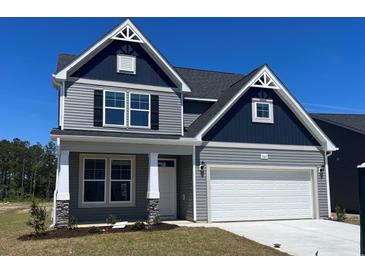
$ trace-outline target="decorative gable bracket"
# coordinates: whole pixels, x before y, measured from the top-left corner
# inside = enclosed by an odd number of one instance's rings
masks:
[[[127,41],[131,42],[144,43],[143,41],[129,25],[126,25],[123,29],[112,37],[112,39],[119,40]]]
[[[263,72],[263,73],[258,79],[252,86],[253,87],[267,88],[272,89],[281,89],[278,86],[270,77],[266,72]]]

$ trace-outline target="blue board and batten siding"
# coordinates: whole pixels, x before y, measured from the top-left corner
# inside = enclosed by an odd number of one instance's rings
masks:
[[[132,92],[137,90],[124,88],[120,88],[105,86],[68,82],[65,100],[64,103],[64,129],[71,129],[94,130],[109,131],[132,132],[143,132],[160,134],[181,135],[181,98],[179,93],[171,92],[143,91],[150,94],[154,94],[159,96],[159,130],[135,128],[95,127],[94,124],[94,90],[102,89],[107,90],[118,90],[127,92],[126,109],[129,107],[129,101],[128,92]],[[128,124],[129,115],[126,115],[126,123]]]
[[[295,115],[276,93],[275,91],[270,89],[250,88],[227,112],[207,133],[203,138],[204,141],[236,142],[251,143],[275,144],[290,145],[299,145],[318,146],[319,144],[312,135],[299,120]],[[258,123],[252,122],[252,98],[273,99],[273,110],[274,124]]]
[[[139,43],[133,43],[122,41],[113,41],[107,46],[93,57],[81,67],[71,74],[71,77],[98,80],[148,85],[175,88],[176,86],[172,81],[153,59],[148,54]],[[132,55],[136,57],[136,74],[117,73],[117,54]]]
[[[202,146],[196,148],[196,199],[197,221],[208,221],[207,184],[206,172],[201,172],[199,168],[201,161],[204,161],[207,165],[211,164],[230,165],[258,165],[294,167],[319,167],[324,165],[324,155],[319,151],[300,151],[278,150],[254,149],[231,148],[206,147]],[[328,217],[328,211],[327,188],[325,172],[321,175],[318,174],[317,182],[318,188],[318,199],[319,213],[320,217]],[[269,155],[269,159],[265,160],[261,160],[259,156],[263,153]]]

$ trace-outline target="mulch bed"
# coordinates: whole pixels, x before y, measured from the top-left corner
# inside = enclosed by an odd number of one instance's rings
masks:
[[[111,226],[98,227],[96,233],[94,228],[78,228],[71,230],[66,228],[54,229],[47,231],[44,234],[37,236],[33,234],[27,234],[21,236],[17,239],[23,241],[36,240],[57,239],[68,238],[72,238],[98,234],[123,233],[146,232],[146,233],[154,231],[161,231],[174,229],[179,226],[171,224],[164,223],[160,223],[147,228],[147,226],[141,230],[135,230],[132,225],[128,225],[122,229],[112,229]]]

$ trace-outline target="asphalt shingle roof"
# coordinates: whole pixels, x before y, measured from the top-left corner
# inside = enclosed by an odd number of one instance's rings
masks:
[[[219,97],[218,101],[213,104],[208,110],[201,115],[191,124],[187,130],[186,134],[183,136],[190,137],[195,137],[213,117],[230,101],[232,97],[233,97],[250,81],[262,67],[257,68],[251,72],[249,74],[230,86],[230,87],[223,91],[221,97]]]
[[[317,113],[313,113],[309,115],[315,119],[316,119],[336,125],[364,134],[365,134],[365,114],[333,114]]]
[[[242,74],[232,73],[212,71],[206,70],[187,68],[177,67],[173,67],[176,71],[191,88],[192,92],[187,95],[188,97],[203,98],[218,99],[223,91],[239,80],[245,76]],[[64,68],[76,59],[79,55],[63,54],[59,54],[57,66],[56,73]]]

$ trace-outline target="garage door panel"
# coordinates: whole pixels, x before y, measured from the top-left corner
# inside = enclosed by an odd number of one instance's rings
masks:
[[[212,168],[210,174],[210,203],[211,221],[218,221],[260,220],[281,219],[290,219],[313,218],[313,206],[311,174],[309,170],[281,170],[275,169],[271,170],[253,169]]]

